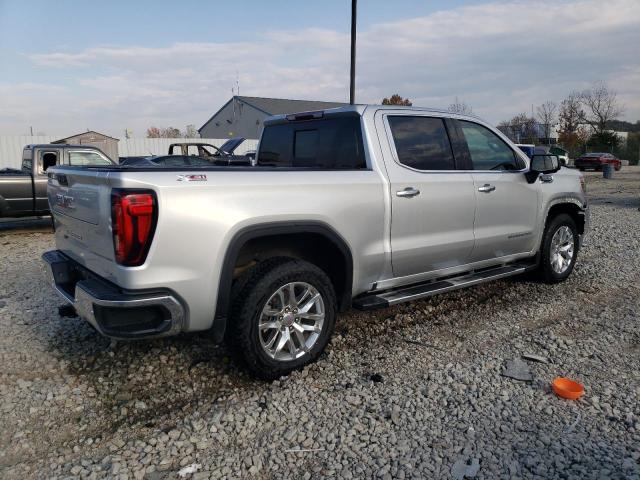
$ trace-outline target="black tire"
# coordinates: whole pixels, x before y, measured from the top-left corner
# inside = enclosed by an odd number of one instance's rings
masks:
[[[579,247],[579,234],[575,223],[571,216],[567,214],[560,214],[549,219],[545,228],[542,240],[540,256],[540,264],[538,267],[538,272],[541,280],[550,284],[562,282],[568,278],[574,267],[577,259]],[[567,268],[562,273],[558,273],[552,266],[551,257],[551,246],[554,235],[562,226],[567,226],[573,235],[573,256]]]
[[[251,375],[264,380],[274,380],[300,369],[317,359],[328,343],[333,330],[337,313],[337,303],[333,285],[324,271],[309,262],[290,258],[279,257],[262,262],[254,267],[236,282],[232,294],[231,314],[228,326],[226,340],[237,360],[246,367]],[[269,356],[261,344],[258,325],[265,305],[277,290],[291,282],[305,282],[314,287],[322,297],[325,313],[322,328],[313,346],[299,358],[288,360],[277,360]]]
[[[579,171],[584,172],[585,170],[585,168],[583,167],[578,167]]]

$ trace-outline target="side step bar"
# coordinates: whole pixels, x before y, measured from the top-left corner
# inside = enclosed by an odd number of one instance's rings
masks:
[[[522,264],[516,264],[492,268],[465,274],[457,277],[395,289],[381,293],[365,295],[354,299],[352,303],[353,307],[362,310],[369,310],[386,307],[400,303],[411,301],[450,291],[515,275],[522,274],[536,265]]]

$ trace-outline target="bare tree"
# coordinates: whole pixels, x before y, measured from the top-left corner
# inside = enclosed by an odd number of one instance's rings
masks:
[[[606,130],[608,122],[615,119],[622,114],[624,110],[623,106],[618,103],[617,97],[617,93],[609,88],[604,82],[600,82],[593,85],[591,89],[584,91],[581,96],[582,101],[587,110],[586,120],[593,129],[595,134],[601,134]]]
[[[471,106],[464,102],[464,100],[460,100],[456,95],[454,103],[450,104],[447,111],[454,113],[469,115],[474,114]]]
[[[199,133],[194,124],[188,124],[185,129],[182,135],[186,138],[195,138],[199,137]]]
[[[548,144],[550,144],[551,130],[556,121],[556,116],[557,106],[555,102],[549,100],[537,107],[537,115],[540,122],[544,131],[544,135],[546,139]]]
[[[178,138],[182,136],[180,130],[176,128],[171,127],[163,128],[159,128],[153,126],[147,129],[147,138]]]
[[[161,130],[157,127],[153,126],[148,128],[146,134],[147,134],[147,138],[161,138],[162,134]]]
[[[561,133],[572,134],[577,132],[581,124],[585,122],[585,114],[582,108],[581,94],[577,92],[572,92],[560,103],[559,118],[559,127]]]
[[[588,138],[588,134],[584,126],[585,120],[585,113],[582,106],[582,94],[573,91],[561,102],[559,112],[559,143],[570,152],[572,157],[581,153],[580,147],[584,145]]]
[[[164,129],[163,129],[162,133],[164,138],[177,138],[181,137],[181,133],[179,129],[172,127],[168,127]]]
[[[517,143],[535,143],[537,139],[536,120],[523,112],[509,120],[500,122],[497,127],[500,130],[512,140]]]
[[[382,105],[393,105],[412,106],[412,103],[409,99],[405,98],[403,99],[399,94],[393,94],[392,96],[388,98],[384,98],[382,101]]]

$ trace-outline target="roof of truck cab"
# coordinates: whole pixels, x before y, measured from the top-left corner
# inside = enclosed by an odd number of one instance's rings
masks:
[[[61,148],[59,147],[68,148],[76,148],[91,149],[100,150],[99,148],[91,145],[83,144],[85,145],[79,144],[54,144],[50,143],[48,144],[28,144],[23,148]]]
[[[474,115],[462,114],[442,109],[412,106],[388,105],[364,104],[354,104],[320,110],[306,111],[275,115],[268,117],[264,122],[265,125],[282,122],[293,116],[322,112],[323,116],[338,116],[347,115],[355,113],[362,116],[366,110],[370,108],[377,110],[388,110],[392,111],[405,110],[408,112],[416,112],[431,113],[449,115],[456,118],[464,119],[485,121]]]

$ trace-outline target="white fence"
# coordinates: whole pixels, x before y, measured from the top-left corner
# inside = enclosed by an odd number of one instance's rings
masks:
[[[191,139],[179,138],[122,138],[118,143],[118,151],[120,157],[129,156],[162,155],[167,154],[170,143],[193,142],[209,143],[218,146],[222,145],[227,139],[211,139],[195,138]],[[0,169],[7,168],[20,168],[23,147],[28,144],[47,144],[60,138],[53,136],[0,136]],[[234,153],[243,154],[248,150],[254,150],[257,146],[257,140],[246,139],[238,148]]]

